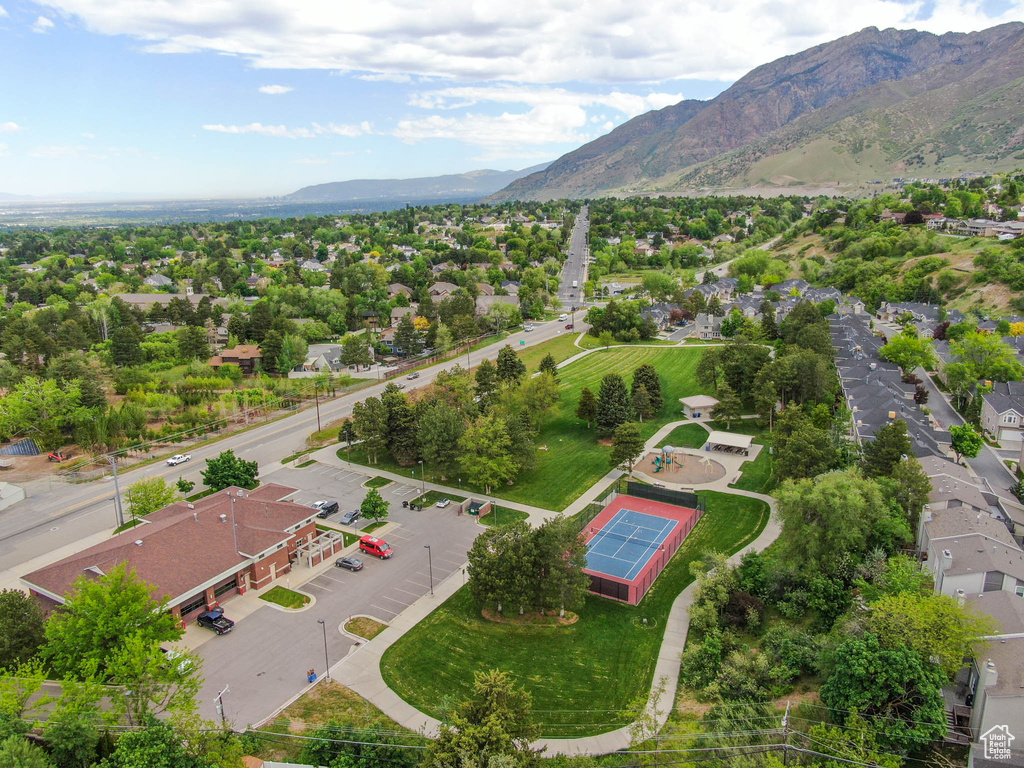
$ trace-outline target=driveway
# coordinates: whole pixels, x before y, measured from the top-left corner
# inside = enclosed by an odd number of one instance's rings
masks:
[[[198,647],[207,680],[199,695],[202,716],[217,719],[214,698],[226,684],[230,689],[224,697],[225,715],[236,727],[262,721],[307,686],[306,671],[314,668],[321,677],[325,670],[324,635],[318,619],[326,621],[328,661],[333,665],[346,656],[357,642],[341,630],[350,615],[369,615],[387,622],[465,564],[467,551],[481,529],[473,516],[458,516],[454,507],[443,510],[431,506],[418,513],[401,507],[401,500],[419,489],[394,483],[380,491],[392,504],[389,521],[398,525],[382,532],[396,554],[384,562],[363,555],[364,569],[355,573],[325,565],[311,570],[298,563],[292,573],[276,582],[313,596],[314,603],[298,611],[286,611],[266,603],[238,620],[234,631],[221,637],[211,636]],[[300,503],[323,498],[338,499],[342,512],[360,501],[365,493],[360,484],[366,478],[344,470],[318,471],[327,468],[318,465],[305,469],[289,469],[274,473],[273,480],[303,488],[295,500]],[[260,600],[249,595],[224,603],[226,614],[232,616],[232,602]]]

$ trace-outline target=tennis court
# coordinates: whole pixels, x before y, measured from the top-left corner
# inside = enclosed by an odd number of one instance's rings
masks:
[[[702,510],[623,494],[618,496],[596,516],[586,528],[587,564],[585,571],[591,578],[590,592],[633,604],[638,604],[702,515]],[[667,498],[675,492],[662,492]]]
[[[633,581],[679,523],[628,509],[622,509],[594,535],[587,545],[587,563],[589,567],[609,575]]]

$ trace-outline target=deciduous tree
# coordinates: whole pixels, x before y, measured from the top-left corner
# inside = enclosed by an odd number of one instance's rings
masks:
[[[983,446],[983,437],[971,424],[950,426],[951,446],[958,462],[963,458],[976,458]]]
[[[35,656],[45,639],[42,614],[36,600],[23,591],[16,589],[5,589],[0,592],[0,668],[11,670],[27,662]]]
[[[587,422],[587,428],[589,429],[597,414],[597,400],[592,391],[588,388],[584,387],[581,391],[578,406],[576,412],[576,417]]]
[[[97,579],[78,578],[63,607],[50,616],[45,625],[46,644],[43,654],[56,674],[74,679],[87,679],[96,675],[101,681],[111,678],[107,667],[126,646],[129,637],[150,643],[177,641],[183,633],[181,626],[167,608],[166,600],[158,601],[152,597],[153,589],[122,562]]]
[[[235,456],[234,451],[229,449],[220,453],[217,457],[208,460],[206,469],[201,471],[201,475],[205,484],[214,491],[234,486],[249,489],[257,487],[259,470],[257,461],[247,461]]]
[[[143,517],[172,503],[177,499],[177,491],[160,476],[148,479],[144,479],[130,485],[127,490],[128,505],[130,514],[134,517]]]
[[[432,403],[420,416],[418,424],[418,438],[419,448],[424,460],[431,470],[437,471],[441,477],[442,481],[458,467],[459,449],[459,441],[465,430],[465,421],[458,411],[442,399]]]
[[[389,512],[389,506],[376,488],[371,488],[363,500],[360,506],[360,510],[364,518],[375,521],[381,520],[387,517]]]
[[[727,429],[731,429],[733,422],[741,420],[742,414],[742,400],[728,384],[723,384],[716,393],[719,401],[712,409],[711,414],[715,420],[725,423]]]
[[[490,414],[484,414],[477,418],[466,430],[459,442],[461,453],[460,464],[469,482],[483,488],[485,494],[490,494],[493,486],[511,479],[516,471],[516,463],[512,455],[510,441],[506,425],[502,419]]]

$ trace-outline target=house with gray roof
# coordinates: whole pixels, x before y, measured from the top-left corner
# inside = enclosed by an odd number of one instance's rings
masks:
[[[992,435],[1001,443],[1009,443],[1019,446],[1024,440],[1024,382],[994,382],[992,391],[982,395],[981,425],[986,432]]]

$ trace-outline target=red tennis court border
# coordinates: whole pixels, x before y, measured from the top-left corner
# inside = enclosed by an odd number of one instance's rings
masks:
[[[703,514],[703,511],[640,498],[627,495],[619,495],[588,524],[585,531],[585,543],[589,543],[609,522],[618,512],[624,509],[675,521],[679,523],[637,576],[631,580],[616,577],[586,567],[583,571],[591,577],[590,591],[596,594],[636,605],[641,600]]]

